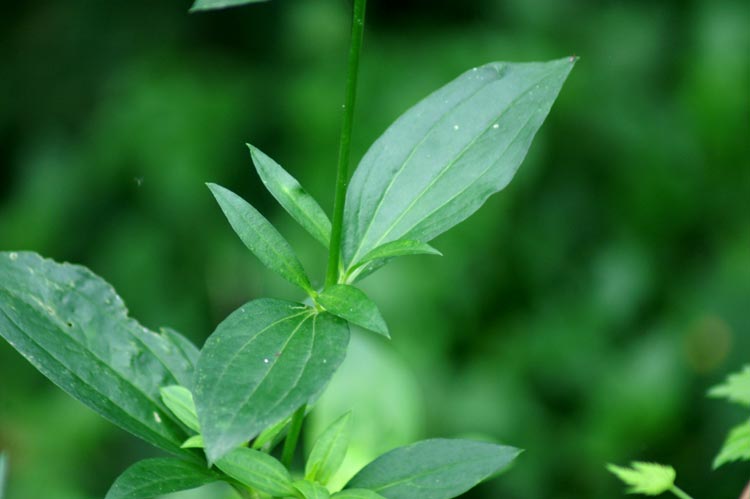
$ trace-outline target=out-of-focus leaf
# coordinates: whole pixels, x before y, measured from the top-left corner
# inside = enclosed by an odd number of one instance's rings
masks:
[[[293,484],[296,490],[302,495],[304,499],[329,499],[330,495],[329,490],[317,483],[315,483],[305,480],[295,481]]]
[[[183,443],[181,447],[186,449],[193,448],[203,448],[205,447],[202,435],[194,435],[190,437]]]
[[[382,496],[373,491],[365,489],[346,489],[334,494],[333,494],[332,498],[337,499],[384,499]]]
[[[345,457],[348,447],[350,435],[349,431],[351,415],[350,411],[340,417],[326,429],[316,441],[307,460],[305,470],[305,479],[327,484],[331,477],[339,468]]]
[[[724,398],[731,402],[750,407],[750,366],[745,366],[742,371],[735,373],[729,375],[723,384],[713,387],[709,392],[709,396],[717,398]]]
[[[313,293],[312,287],[301,263],[289,244],[270,222],[253,207],[243,199],[229,190],[215,184],[207,184],[234,230],[243,242],[258,258],[265,266],[274,271],[287,280],[309,293]]]
[[[0,253],[0,334],[43,374],[65,391],[122,428],[147,441],[170,452],[183,453],[179,446],[186,436],[161,402],[159,391],[161,386],[177,384],[192,377],[193,366],[179,346],[174,343],[175,333],[161,335],[148,330],[129,317],[121,299],[109,284],[84,267],[67,264],[59,264],[28,252]]]
[[[575,57],[546,62],[526,63],[492,63],[469,71],[420,102],[399,118],[370,148],[354,174],[347,193],[344,227],[343,260],[348,270],[358,264],[363,257],[383,244],[402,239],[426,242],[460,222],[476,211],[490,195],[502,189],[509,183],[526,154],[534,136],[544,120],[574,64]]]
[[[627,485],[629,486],[628,493],[635,493],[656,496],[668,491],[673,488],[676,475],[675,471],[672,467],[655,463],[639,462],[632,462],[630,468],[622,467],[611,464],[607,465],[607,469],[614,474]]]
[[[261,430],[280,421],[320,392],[344,358],[349,338],[349,330],[346,322],[328,313],[318,313],[313,309],[300,304],[272,299],[261,299],[247,303],[225,319],[207,341],[201,353],[196,374],[195,400],[208,460],[214,462],[238,445],[256,436]]]
[[[192,11],[209,10],[221,9],[226,8],[240,6],[252,3],[258,3],[268,1],[266,0],[196,0],[190,10]]]
[[[731,429],[719,453],[712,464],[715,469],[727,463],[737,461],[750,461],[750,420]]]
[[[6,454],[3,451],[0,455],[0,499],[4,498],[5,485],[7,473],[8,465],[8,459]]]
[[[218,468],[232,478],[259,491],[274,497],[282,497],[295,496],[295,489],[292,485],[292,479],[288,471],[277,459],[263,452],[247,448],[237,448],[216,462]]]
[[[108,492],[105,499],[147,499],[174,492],[196,488],[213,482],[220,481],[219,475],[202,465],[173,458],[155,458],[140,461],[130,467],[117,478]]]
[[[291,216],[296,221],[309,233],[325,247],[329,247],[331,228],[331,223],[327,216],[315,199],[304,190],[298,181],[294,178],[272,159],[254,146],[248,144],[255,167],[265,186],[274,197]]]
[[[269,451],[276,442],[280,439],[283,432],[291,422],[292,417],[288,417],[262,431],[254,440],[252,444],[252,449]]]
[[[191,392],[184,387],[177,385],[160,388],[161,396],[164,403],[177,418],[189,428],[197,432],[201,432],[197,417],[195,406]]]
[[[388,327],[377,306],[364,292],[353,286],[341,284],[328,287],[316,297],[317,302],[329,312],[354,324],[385,336],[389,337]]]
[[[447,439],[431,439],[393,450],[381,456],[364,468],[347,484],[347,488],[364,489],[373,490],[387,499],[448,499],[458,496],[504,468],[521,452],[516,448],[469,440]]]

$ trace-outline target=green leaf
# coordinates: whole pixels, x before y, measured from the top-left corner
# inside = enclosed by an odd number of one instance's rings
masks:
[[[271,299],[261,299],[247,303],[224,320],[206,342],[198,362],[194,395],[209,462],[213,462],[241,443],[250,440],[265,428],[282,420],[321,391],[344,358],[349,338],[348,326],[344,321],[328,313],[319,313],[301,304]]]
[[[426,254],[442,256],[442,253],[433,247],[426,243],[414,240],[397,240],[379,246],[368,253],[357,262],[357,268],[369,262],[401,256],[408,256],[413,255]]]
[[[295,496],[295,490],[292,484],[292,479],[288,471],[277,459],[263,452],[247,448],[237,448],[215,463],[218,468],[232,478],[263,493],[280,497]]]
[[[729,433],[719,453],[716,457],[713,463],[714,470],[726,463],[738,461],[750,461],[750,420],[733,428]]]
[[[713,387],[709,392],[709,396],[717,398],[724,398],[731,402],[750,407],[750,366],[745,366],[741,372],[730,374],[724,384]]]
[[[384,499],[382,496],[373,491],[366,489],[346,489],[332,495],[332,499]]]
[[[292,417],[287,417],[262,431],[254,440],[251,447],[258,450],[270,451],[274,445],[279,440],[283,432],[291,422]]]
[[[339,284],[328,287],[316,297],[316,301],[332,314],[354,324],[378,333],[390,338],[387,325],[375,303],[371,301],[367,295],[359,289],[349,285]]]
[[[348,448],[350,436],[350,426],[351,412],[348,412],[332,423],[317,439],[306,462],[305,473],[305,479],[319,482],[325,485],[342,464]]]
[[[172,385],[170,386],[161,388],[160,393],[164,403],[177,418],[189,428],[197,432],[201,432],[197,417],[195,406],[191,392],[187,389],[178,385]]]
[[[0,455],[0,499],[3,499],[5,490],[5,485],[8,467],[8,459],[6,453],[2,452]]]
[[[331,223],[324,211],[313,197],[309,195],[293,177],[271,158],[253,146],[248,144],[255,167],[265,186],[273,196],[292,217],[297,222],[325,247],[329,247],[331,228]]]
[[[130,467],[118,477],[106,495],[105,499],[146,499],[174,492],[196,488],[214,482],[220,481],[219,475],[201,465],[172,458],[155,458],[140,461]]]
[[[607,469],[614,474],[622,481],[629,486],[628,493],[635,493],[656,496],[668,491],[674,487],[675,474],[675,470],[670,466],[653,463],[641,462],[631,462],[631,468],[621,467],[611,464],[607,465]]]
[[[402,239],[426,242],[464,220],[478,209],[490,195],[502,189],[509,183],[526,154],[535,134],[543,122],[575,62],[573,57],[542,63],[492,63],[469,71],[431,95],[406,112],[373,144],[360,163],[348,187],[344,225],[343,258],[348,271],[366,255],[383,244]]]
[[[117,425],[152,444],[171,452],[184,453],[179,447],[186,435],[161,401],[159,387],[180,383],[193,377],[193,366],[172,332],[158,334],[148,330],[129,317],[121,299],[107,283],[84,267],[67,264],[59,264],[33,253],[0,253],[0,334],[43,374],[65,391]]]
[[[305,480],[295,481],[293,484],[296,490],[302,495],[304,499],[330,499],[330,492],[324,487],[322,485]]]
[[[246,5],[246,4],[263,2],[268,0],[196,0],[190,10],[191,11],[211,10]]]
[[[364,468],[347,484],[347,488],[361,488],[373,490],[387,499],[448,499],[458,496],[507,466],[520,453],[519,449],[469,440],[433,439],[419,442],[412,445],[395,449],[381,456]]]
[[[205,447],[202,435],[194,435],[185,440],[181,446],[181,447],[185,449],[194,448],[203,448]]]
[[[310,294],[314,292],[302,265],[289,244],[267,219],[262,216],[259,212],[243,199],[229,190],[215,184],[207,184],[234,230],[243,242],[259,259],[268,268],[276,272],[285,279],[301,288]]]
[[[187,338],[174,330],[170,328],[162,327],[159,332],[170,341],[176,349],[175,353],[175,357],[182,358],[184,363],[188,368],[177,373],[179,384],[192,390],[194,370],[200,353],[198,348]]]

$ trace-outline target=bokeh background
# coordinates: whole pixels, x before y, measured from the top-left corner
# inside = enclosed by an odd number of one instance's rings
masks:
[[[474,435],[527,449],[514,468],[465,497],[523,499],[622,497],[622,486],[604,470],[605,463],[647,459],[674,464],[680,484],[697,498],[736,498],[749,475],[748,465],[734,464],[712,472],[709,466],[729,427],[748,417],[746,412],[706,397],[706,389],[747,362],[750,349],[750,3],[744,0],[501,0],[370,0],[354,144],[355,161],[400,112],[468,68],[494,60],[546,60],[573,54],[582,56],[514,182],[466,222],[433,242],[446,256],[404,258],[365,280],[364,288],[380,304],[394,337],[390,343],[356,332],[349,360],[320,404],[306,430],[307,439],[343,410],[354,407],[356,430],[348,468],[381,451],[420,437]],[[285,166],[330,211],[345,69],[349,4],[346,0],[280,0],[229,11],[189,15],[187,1],[41,1],[4,3],[0,26],[0,249],[37,251],[52,258],[85,264],[116,286],[135,317],[148,327],[172,326],[201,344],[223,317],[245,301],[262,296],[300,298],[295,290],[261,267],[233,234],[203,182],[216,181],[243,195],[271,219],[291,241],[319,283],[324,275],[325,253],[274,204],[252,169],[245,142],[252,142]],[[113,479],[134,460],[156,453],[55,388],[4,342],[0,346],[0,446],[11,454],[9,499],[101,499]],[[228,498],[220,487],[175,497]]]

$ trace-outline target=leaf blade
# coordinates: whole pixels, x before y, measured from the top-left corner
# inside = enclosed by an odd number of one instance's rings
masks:
[[[172,458],[155,458],[139,461],[124,471],[115,481],[104,499],[146,499],[169,493],[192,489],[211,483],[220,481],[220,476],[201,465]]]
[[[716,469],[727,463],[738,461],[750,461],[750,419],[746,422],[736,426],[730,430],[720,450],[713,463],[713,468]]]
[[[330,499],[330,494],[328,490],[320,484],[311,482],[306,480],[300,480],[293,483],[294,488],[301,494],[304,499]]]
[[[353,286],[342,284],[336,284],[325,289],[316,297],[316,301],[332,314],[354,324],[375,332],[389,338],[388,327],[377,306],[364,292]]]
[[[193,397],[190,391],[186,388],[179,385],[171,385],[160,389],[162,400],[167,407],[175,416],[180,421],[193,431],[200,432],[200,427],[198,421]]]
[[[190,10],[192,12],[197,11],[221,9],[240,6],[252,3],[258,3],[268,1],[266,0],[196,0]]]
[[[232,478],[259,491],[272,496],[286,497],[295,495],[295,489],[292,485],[292,479],[287,469],[274,457],[257,450],[246,448],[237,448],[216,462],[217,467]]]
[[[345,489],[332,495],[332,499],[384,499],[382,496],[373,491],[366,489]]]
[[[655,496],[668,491],[673,487],[676,475],[675,471],[671,466],[667,466],[655,463],[641,462],[631,462],[630,468],[609,464],[607,469],[627,485],[629,486],[628,493],[636,493]]]
[[[345,457],[349,445],[351,412],[348,412],[337,419],[318,437],[308,457],[305,469],[305,479],[319,482],[326,485],[332,476],[340,467]]]
[[[744,367],[742,371],[730,374],[724,383],[711,388],[708,395],[715,398],[724,398],[730,402],[745,406],[750,408],[750,365]]]

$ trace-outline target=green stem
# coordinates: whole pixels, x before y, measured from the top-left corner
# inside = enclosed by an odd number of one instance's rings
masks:
[[[326,287],[333,285],[337,282],[340,270],[341,247],[344,207],[347,187],[349,179],[349,169],[352,129],[361,51],[365,20],[366,0],[354,0],[354,6],[345,96],[345,102],[343,106],[343,120],[339,145],[338,163],[329,256],[326,278]]]
[[[305,415],[306,409],[306,404],[303,404],[294,414],[291,421],[289,430],[286,437],[282,453],[282,463],[288,468],[290,468],[295,452]]]
[[[681,499],[694,499],[678,487],[674,484],[670,489],[671,492],[676,496]]]

